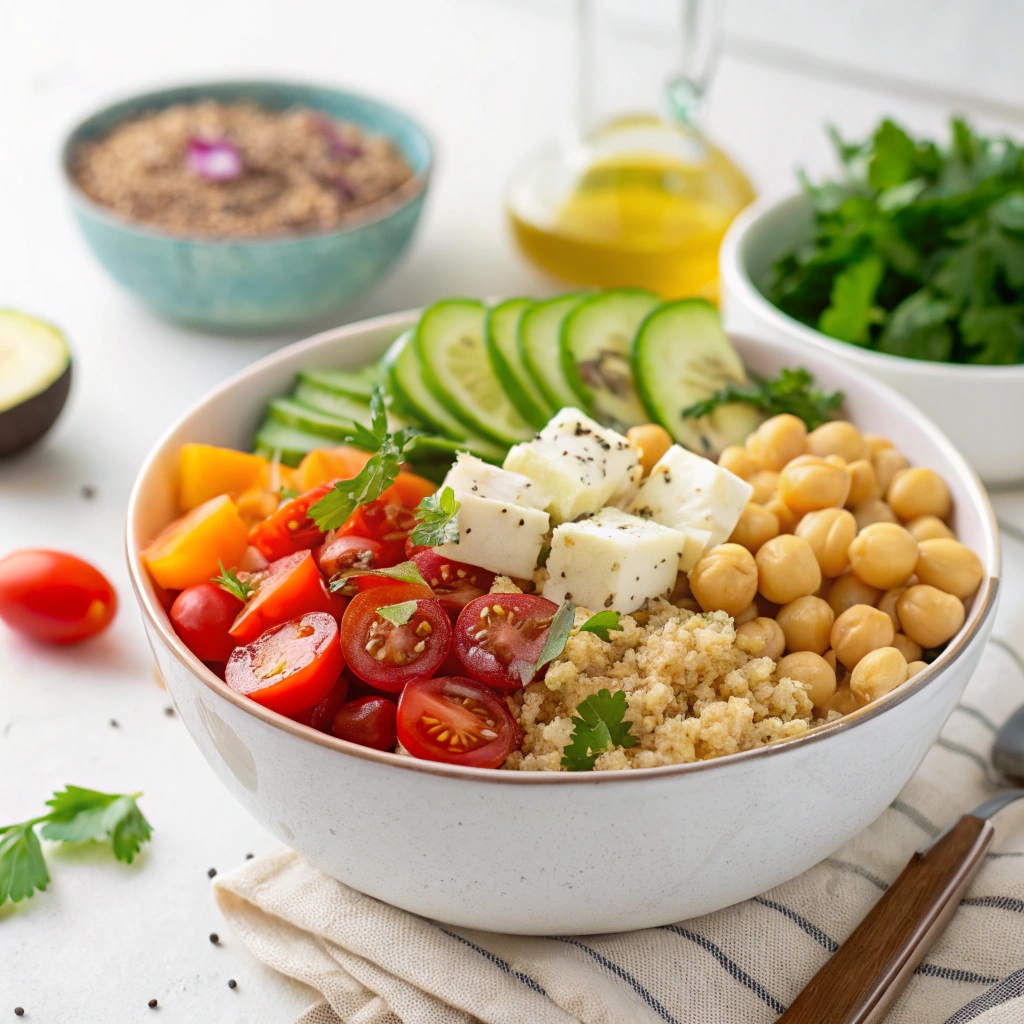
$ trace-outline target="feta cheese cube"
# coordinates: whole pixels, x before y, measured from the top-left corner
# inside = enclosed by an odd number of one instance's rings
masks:
[[[743,510],[753,494],[753,488],[741,478],[710,461],[677,445],[672,445],[651,471],[628,507],[631,512],[677,530],[691,529],[707,531],[710,535],[706,548],[713,547],[726,541],[735,527]]]
[[[710,545],[711,535],[710,531],[687,527],[678,531],[684,536],[684,545],[683,554],[678,568],[682,572],[689,573],[702,557]]]
[[[504,463],[504,468],[527,476],[552,495],[548,509],[554,523],[571,521],[580,515],[598,511],[614,497],[621,503],[631,496],[642,473],[636,453],[623,435],[602,426],[578,409],[562,408],[532,441],[516,445],[509,452]]]
[[[541,547],[550,528],[549,515],[543,510],[550,500],[549,495],[527,477],[492,466],[470,455],[461,454],[441,485],[451,487],[461,506],[457,514],[459,541],[438,546],[433,549],[445,557],[475,565],[496,573],[528,579],[535,571]]]
[[[668,595],[673,589],[687,540],[681,532],[607,506],[591,518],[561,524],[554,531],[546,567],[548,576],[543,588],[543,596],[556,603],[568,601],[592,611],[611,609],[624,613],[636,610],[649,598]]]

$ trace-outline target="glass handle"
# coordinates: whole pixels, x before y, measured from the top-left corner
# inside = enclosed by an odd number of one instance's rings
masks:
[[[676,62],[678,72],[666,85],[665,97],[670,117],[694,127],[699,120],[705,94],[715,70],[721,49],[724,0],[680,0],[680,23],[677,37],[678,51]]]

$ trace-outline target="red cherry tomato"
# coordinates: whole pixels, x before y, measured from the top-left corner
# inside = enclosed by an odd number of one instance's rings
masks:
[[[334,717],[338,710],[346,701],[348,694],[349,683],[346,673],[343,672],[327,696],[314,707],[295,716],[296,721],[325,733],[330,733]]]
[[[266,519],[254,525],[249,534],[249,542],[269,560],[274,561],[300,550],[315,548],[323,542],[325,534],[308,515],[309,508],[332,490],[335,482],[333,480],[310,490],[287,502]]]
[[[495,574],[481,568],[446,558],[429,549],[416,555],[413,559],[425,580],[454,621],[469,602],[488,592],[495,578]]]
[[[36,640],[58,644],[74,643],[95,635],[107,627],[114,617],[117,607],[116,591],[104,575],[90,564],[71,554],[45,549],[23,549],[9,554],[0,561],[0,618],[12,629]]]
[[[249,644],[235,649],[226,665],[225,680],[231,688],[273,711],[293,717],[318,705],[334,687],[344,667],[337,621],[324,612],[315,612],[273,627]]]
[[[271,627],[298,617],[309,612],[325,612],[340,620],[345,604],[344,599],[330,592],[317,567],[310,551],[300,551],[271,563],[266,570],[250,575],[246,580],[257,588],[228,631],[237,643],[249,643]]]
[[[406,686],[398,703],[397,733],[399,742],[413,757],[475,767],[498,768],[521,740],[521,732],[503,699],[488,688],[473,680],[462,677],[437,677],[411,682]]]
[[[340,572],[355,568],[379,568],[384,549],[378,541],[354,535],[338,536],[331,540],[326,541],[324,545],[316,551],[315,558],[322,573],[329,579]]]
[[[396,743],[396,704],[384,697],[366,696],[348,702],[340,707],[335,716],[330,730],[336,737],[379,750],[392,750]]]
[[[354,597],[346,610],[342,623],[343,644],[350,670],[377,689],[397,693],[411,680],[430,676],[444,660],[450,648],[452,631],[448,617],[440,603],[432,598],[428,588],[407,584],[400,584],[365,590]],[[397,625],[378,614],[378,608],[416,600],[416,609],[405,624]]]
[[[226,662],[237,642],[229,633],[231,626],[244,606],[243,602],[214,582],[210,581],[188,587],[178,595],[170,609],[171,622],[177,634],[192,653],[205,662]]]
[[[455,650],[467,673],[475,679],[496,689],[508,692],[522,688],[523,682],[518,666],[535,663],[541,654],[552,618],[558,610],[557,605],[541,597],[524,594],[490,594],[473,600],[465,606],[456,623],[454,642]]]
[[[403,505],[386,501],[382,498],[358,508],[338,530],[338,536],[356,535],[374,539],[382,546],[378,567],[390,567],[405,560],[405,546],[406,540],[416,521],[414,512]]]

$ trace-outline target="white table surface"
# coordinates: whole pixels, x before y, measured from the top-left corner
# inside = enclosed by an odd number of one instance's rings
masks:
[[[146,1020],[148,999],[157,998],[162,1022],[290,1022],[311,1000],[309,990],[262,967],[228,933],[211,899],[207,868],[227,869],[275,842],[222,789],[175,717],[169,717],[129,587],[122,551],[124,507],[134,475],[148,448],[174,417],[222,378],[282,343],[282,339],[216,338],[157,321],[112,283],[87,252],[68,215],[56,163],[58,144],[72,121],[111,97],[174,81],[265,75],[338,82],[395,101],[420,115],[438,144],[437,174],[422,229],[409,256],[389,281],[348,312],[346,320],[413,306],[448,294],[540,294],[557,289],[518,258],[505,231],[500,202],[510,170],[530,148],[559,129],[569,104],[568,24],[541,4],[508,0],[377,0],[373,3],[252,0],[249,4],[188,0],[160,6],[98,0],[89,4],[9,4],[0,16],[6,46],[0,69],[0,302],[49,318],[67,331],[75,353],[75,387],[63,418],[41,448],[0,465],[0,551],[31,545],[67,548],[100,565],[118,587],[123,606],[113,627],[98,640],[66,650],[37,647],[0,628],[0,823],[35,816],[53,790],[69,783],[113,791],[144,790],[142,806],[155,828],[153,840],[130,868],[100,849],[48,850],[52,887],[30,900],[0,908],[0,1020],[22,1004],[26,1021],[60,1024]],[[830,160],[821,125],[832,120],[848,133],[864,132],[886,111],[919,130],[939,131],[945,111],[852,85],[811,79],[726,54],[710,99],[709,128],[766,193],[790,190],[795,164],[824,169]],[[1003,520],[1024,530],[1024,498],[1010,492],[995,498]],[[1024,566],[1024,542],[1007,539],[1008,570]],[[1024,594],[1006,591],[999,623],[1008,622]],[[81,497],[83,484],[97,489],[92,501]],[[218,948],[206,939],[211,930],[222,933]]]

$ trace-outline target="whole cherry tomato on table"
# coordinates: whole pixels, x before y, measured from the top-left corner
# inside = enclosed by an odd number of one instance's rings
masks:
[[[336,737],[379,750],[392,750],[396,743],[396,703],[383,697],[365,696],[345,703],[337,710],[330,730]]]
[[[37,640],[58,644],[74,643],[96,635],[108,626],[116,614],[117,598],[113,587],[103,574],[89,563],[71,554],[47,549],[26,549],[12,552],[0,560],[0,617],[11,629]]]
[[[205,662],[226,662],[237,641],[230,635],[229,630],[244,606],[242,600],[211,581],[187,587],[175,599],[170,610],[170,618],[176,633],[192,653]]]
[[[436,677],[411,682],[404,689],[398,703],[397,722],[398,741],[413,757],[475,767],[498,768],[519,744],[522,734],[502,697],[476,681],[462,677]]]

